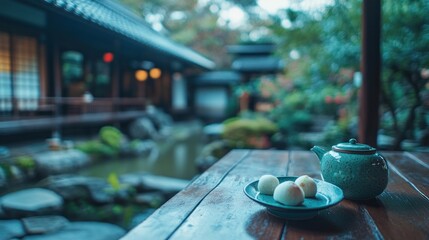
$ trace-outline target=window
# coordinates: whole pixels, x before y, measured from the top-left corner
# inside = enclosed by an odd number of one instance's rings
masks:
[[[5,112],[11,111],[13,107],[12,100],[14,97],[16,100],[18,110],[23,111],[36,110],[38,107],[38,99],[40,96],[40,84],[37,51],[38,44],[36,39],[34,37],[11,34],[7,32],[0,31],[0,111]]]
[[[37,43],[36,38],[24,36],[13,36],[14,50],[13,54],[14,66],[14,95],[17,100],[18,108],[20,110],[36,110],[38,105],[38,101],[40,90],[39,76],[37,54]]]
[[[12,111],[12,91],[11,82],[12,84],[11,77],[11,71],[10,40],[10,35],[4,32],[0,32],[0,112]]]
[[[94,59],[91,54],[84,55],[82,52],[76,51],[65,51],[61,53],[62,67],[63,89],[63,96],[70,97],[82,97],[88,90],[95,98],[107,97],[111,97],[111,91],[110,64],[102,61],[102,59]]]
[[[110,64],[106,63],[101,60],[97,60],[96,62],[95,69],[95,78],[93,83],[91,86],[90,92],[95,96],[93,97],[111,97],[111,87],[110,68]]]
[[[63,96],[70,97],[82,97],[86,89],[84,78],[84,57],[82,53],[75,51],[64,51],[61,56],[62,63],[62,67],[63,89],[64,89]]]

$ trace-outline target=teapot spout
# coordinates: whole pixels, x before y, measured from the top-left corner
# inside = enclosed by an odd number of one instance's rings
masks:
[[[321,161],[323,156],[327,151],[323,148],[319,146],[315,146],[310,149],[310,150],[314,152],[316,154],[320,161]]]

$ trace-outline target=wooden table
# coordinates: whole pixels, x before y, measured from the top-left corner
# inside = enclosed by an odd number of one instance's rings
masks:
[[[324,239],[328,238],[347,239],[429,239],[429,153],[393,152],[382,153],[389,162],[389,183],[387,189],[374,200],[359,202],[344,200],[339,204],[321,212],[313,219],[297,221],[279,219],[269,214],[265,208],[249,199],[243,192],[244,186],[264,174],[272,174],[278,176],[298,176],[304,174],[320,179],[320,165],[316,156],[309,151],[235,150],[233,150],[179,193],[162,206],[151,216],[127,234],[123,239],[225,239]]]

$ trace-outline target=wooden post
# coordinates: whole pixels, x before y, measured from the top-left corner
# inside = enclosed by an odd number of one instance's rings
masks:
[[[373,146],[377,146],[377,133],[379,125],[379,109],[380,87],[381,83],[380,76],[381,61],[380,46],[381,18],[381,0],[364,0],[362,6],[362,49],[361,70],[363,79],[359,99],[359,129],[358,138],[360,142]]]
[[[120,55],[121,51],[120,46],[120,42],[118,38],[114,39],[114,48],[113,52],[114,54],[114,59],[112,63],[111,62],[112,70],[111,74],[112,80],[112,85],[111,83],[112,91],[112,97],[113,101],[111,103],[111,111],[115,112],[119,111],[122,107],[119,102],[120,100],[120,96],[119,92],[120,88],[120,60],[121,62]]]
[[[53,96],[54,110],[54,114],[55,122],[52,127],[53,134],[60,135],[61,129],[60,119],[62,114],[62,103],[63,105],[62,96],[62,80],[60,48],[59,44],[60,40],[58,32],[57,19],[54,18],[53,15],[48,14],[47,40],[47,54],[48,76],[48,81],[51,89],[49,93]]]

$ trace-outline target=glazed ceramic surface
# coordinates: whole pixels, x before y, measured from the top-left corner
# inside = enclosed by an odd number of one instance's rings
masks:
[[[383,156],[375,151],[376,149],[364,144],[357,143],[355,139],[351,139],[348,143],[341,143],[332,147],[332,150],[328,151],[316,146],[312,149],[320,159],[322,176],[324,180],[340,187],[343,191],[345,198],[355,200],[364,200],[374,198],[383,192],[387,185],[388,179],[388,169],[387,162]]]
[[[306,198],[302,204],[295,206],[285,205],[274,200],[272,195],[261,194],[258,190],[258,181],[250,182],[244,189],[244,193],[252,200],[266,207],[269,213],[275,216],[282,218],[294,220],[306,219],[311,218],[317,215],[319,211],[330,207],[340,202],[343,198],[343,193],[340,188],[331,184],[320,180],[314,179],[317,185],[317,195],[313,198]],[[278,177],[280,183],[287,181],[295,181],[297,177]]]

